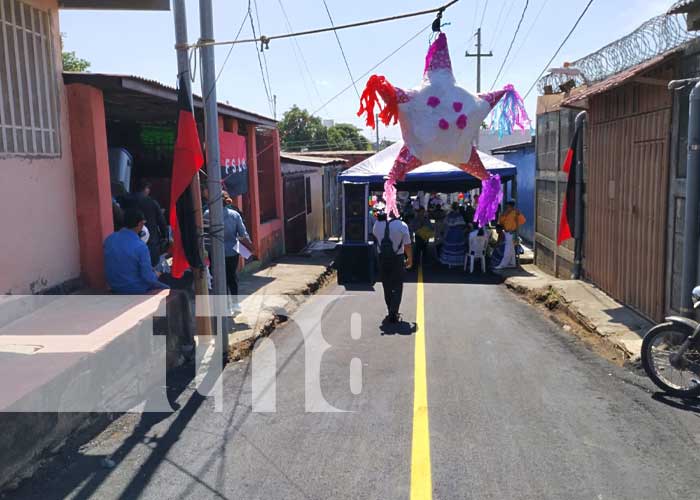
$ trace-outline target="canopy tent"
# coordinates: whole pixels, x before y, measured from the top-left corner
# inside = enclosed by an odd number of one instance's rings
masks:
[[[415,192],[420,190],[450,193],[455,192],[467,191],[481,186],[481,181],[453,165],[443,162],[435,162],[422,166],[408,173],[405,180],[396,185],[399,190]],[[385,178],[389,173],[398,154],[403,145],[402,140],[397,142],[342,173],[339,177],[341,182],[362,183],[368,184],[371,190],[382,191]],[[479,151],[480,159],[488,171],[493,174],[498,174],[504,181],[516,175],[516,166]]]

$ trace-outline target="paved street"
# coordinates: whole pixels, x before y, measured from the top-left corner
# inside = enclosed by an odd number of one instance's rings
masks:
[[[686,407],[676,401],[661,401],[643,378],[613,366],[591,354],[533,308],[519,300],[493,278],[464,284],[463,273],[427,270],[423,284],[407,283],[402,307],[405,323],[398,328],[378,328],[385,313],[380,284],[372,291],[329,286],[300,309],[289,323],[272,334],[277,353],[276,412],[252,412],[250,362],[232,363],[224,373],[224,412],[214,412],[214,400],[201,398],[189,388],[179,395],[180,410],[169,416],[126,416],[114,424],[73,460],[61,462],[8,498],[133,498],[328,499],[332,498],[409,499],[440,499],[654,499],[697,498],[700,493],[700,419],[700,408]],[[322,395],[328,403],[346,412],[305,412],[305,359],[302,335],[294,318],[314,318],[330,347],[324,354],[320,368]],[[363,370],[361,393],[349,374],[359,358]],[[427,389],[427,409],[413,402]],[[112,469],[100,465],[106,455],[117,463]],[[324,307],[329,295],[340,295],[344,298]],[[310,403],[315,407],[323,400],[316,394]]]

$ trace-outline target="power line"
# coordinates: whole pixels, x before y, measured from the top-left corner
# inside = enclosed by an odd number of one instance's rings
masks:
[[[452,0],[441,6],[426,10],[382,18],[375,19],[331,27],[321,28],[292,33],[271,36],[269,37],[260,35],[259,39],[255,34],[253,39],[221,41],[200,41],[189,46],[190,48],[208,46],[224,45],[246,43],[262,43],[266,48],[271,40],[303,36],[308,35],[369,25],[381,23],[435,13],[443,11],[458,2],[460,0]]]
[[[211,88],[206,94],[204,101],[208,99],[223,71],[229,59],[233,49],[234,45],[232,44],[222,64]],[[238,39],[245,25],[245,23],[249,15],[249,10],[245,15],[242,21],[238,31],[236,35],[235,39]]]
[[[503,13],[505,12],[506,6],[513,0],[504,0],[501,5],[501,9],[497,18],[493,31],[493,34],[490,45],[488,46],[493,47],[494,43],[500,35],[505,24],[500,22],[503,20]]]
[[[336,30],[333,30],[334,34],[339,47],[349,75],[354,88],[359,99],[360,97],[360,93],[356,86],[354,82],[354,78],[344,51],[338,34]],[[322,0],[324,6],[332,27],[334,24],[330,11],[326,2],[326,0]]]
[[[251,0],[248,0],[248,9],[251,28],[254,37],[256,37],[255,49],[264,88],[268,102],[268,106],[270,107],[270,112],[273,114],[271,93],[268,87],[268,84],[263,67],[261,52],[262,52],[262,48],[258,50],[257,40],[255,28],[255,24],[253,19],[251,7]]]
[[[363,78],[398,52],[409,43],[427,30],[432,27],[432,23],[423,28],[418,32],[381,60],[364,73],[350,85],[344,88],[311,114],[316,115],[321,110],[325,108],[329,104],[352,87],[355,83]]]
[[[489,4],[489,0],[486,0],[485,6],[484,7],[479,25],[479,27],[482,27]]]
[[[549,1],[550,0],[544,0],[541,7],[536,15],[534,20],[518,47],[514,54],[512,58],[506,67],[506,72],[512,65],[514,60],[516,60],[521,51],[537,23],[540,17]]]
[[[529,5],[529,0],[525,0],[525,4],[520,18],[506,54],[494,80],[491,86],[491,90],[494,88],[498,80],[507,61],[513,47],[515,41],[520,29],[524,19],[527,10]]]
[[[476,0],[475,5],[475,10],[474,12],[472,25],[471,32],[475,32],[474,31],[476,27],[476,20],[478,17],[479,8],[480,0]]]
[[[269,75],[269,71],[265,52],[261,50],[262,54],[265,71],[269,87],[270,87],[270,94],[273,94],[270,76]],[[259,10],[257,4],[257,0],[253,0],[258,27],[258,32],[262,32],[259,15]]]
[[[573,26],[560,45],[548,62],[546,64],[543,69],[537,77],[532,85],[524,96],[523,99],[527,98],[537,84],[539,80],[544,74],[564,46],[572,35],[579,24],[589,9],[592,4],[594,0],[589,0],[589,1],[577,19]]]
[[[304,76],[304,73],[298,60],[302,60],[303,66],[314,89],[319,102],[322,100],[320,93],[309,67],[301,47],[296,38],[292,38],[292,48],[297,60],[297,64],[300,68],[300,73],[302,76],[302,81],[308,94],[310,104],[312,100],[311,95],[306,84],[306,80]],[[285,8],[281,0],[278,0],[278,3],[285,19],[288,28],[290,32],[294,32]]]

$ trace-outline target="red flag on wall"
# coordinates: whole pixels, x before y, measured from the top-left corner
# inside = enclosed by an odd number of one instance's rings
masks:
[[[561,245],[565,241],[573,237],[575,230],[576,182],[576,158],[578,143],[578,139],[581,127],[577,127],[561,171],[568,173],[566,194],[564,200],[560,219],[560,223],[557,241],[557,245]]]
[[[194,116],[192,102],[186,90],[184,76],[180,76],[178,99],[178,106],[179,110],[177,136],[174,151],[169,216],[169,220],[173,234],[173,261],[171,269],[172,276],[176,278],[182,277],[184,271],[190,267],[199,267],[202,262],[199,252],[194,213],[194,208],[189,190],[193,178],[202,166],[204,161]]]

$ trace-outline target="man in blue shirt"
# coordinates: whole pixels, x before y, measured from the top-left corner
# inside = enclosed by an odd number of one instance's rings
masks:
[[[238,303],[238,292],[237,269],[239,261],[238,245],[238,241],[243,240],[251,250],[253,246],[240,213],[233,208],[233,201],[227,193],[223,190],[222,195],[224,203],[223,219],[224,227],[225,266],[227,287],[233,303],[232,310],[236,312],[240,311],[240,306]],[[207,209],[204,214],[204,223],[206,227],[209,222],[209,210]]]
[[[109,286],[114,293],[125,294],[144,294],[153,290],[168,289],[168,286],[160,282],[152,267],[149,249],[139,236],[146,221],[143,212],[137,209],[129,208],[124,213],[124,227],[109,236],[104,243],[105,273]]]

